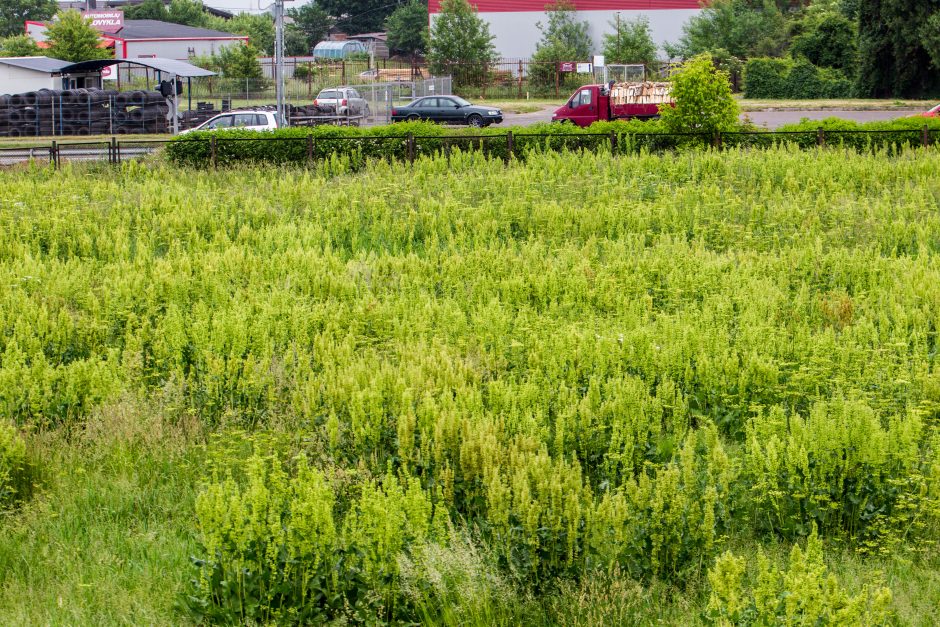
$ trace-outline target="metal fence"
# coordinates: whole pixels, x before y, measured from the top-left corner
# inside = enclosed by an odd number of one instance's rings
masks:
[[[711,133],[598,133],[584,132],[528,133],[512,132],[481,135],[436,135],[422,136],[410,134],[387,136],[327,137],[302,136],[280,137],[260,134],[256,137],[213,135],[185,139],[189,142],[199,142],[206,147],[207,165],[217,168],[222,158],[232,158],[232,153],[224,147],[256,143],[277,143],[296,146],[305,159],[294,159],[291,163],[305,160],[313,162],[316,157],[343,151],[360,152],[364,142],[378,147],[387,146],[386,158],[395,155],[411,163],[420,155],[449,154],[454,150],[479,150],[510,159],[529,149],[545,150],[602,151],[620,155],[635,154],[638,150],[663,151],[681,147],[715,149],[761,147],[784,143],[804,148],[822,148],[845,145],[861,148],[900,147],[906,146],[927,148],[936,146],[940,130],[925,126],[919,129],[897,130],[826,130],[821,128],[811,131],[760,131]],[[119,138],[115,136],[106,141],[77,142],[73,141],[0,148],[0,167],[23,162],[41,162],[56,167],[65,162],[102,161],[115,164],[152,155],[165,145],[178,140]],[[314,146],[330,145],[329,151]]]

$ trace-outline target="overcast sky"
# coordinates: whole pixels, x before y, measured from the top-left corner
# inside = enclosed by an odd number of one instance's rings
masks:
[[[204,4],[211,7],[235,12],[246,11],[258,12],[259,7],[259,1],[262,8],[272,4],[274,0],[204,0]],[[285,5],[288,9],[298,7],[310,1],[311,0],[295,0],[293,1],[287,1]]]

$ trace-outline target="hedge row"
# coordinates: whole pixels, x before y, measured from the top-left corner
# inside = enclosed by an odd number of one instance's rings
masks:
[[[712,136],[671,134],[658,121],[602,122],[583,129],[569,125],[552,124],[494,129],[451,130],[432,123],[419,122],[369,128],[341,127],[290,128],[263,134],[252,131],[235,130],[212,133],[190,133],[168,143],[167,156],[176,165],[206,167],[213,165],[212,137],[216,138],[214,165],[221,166],[243,163],[292,164],[300,165],[316,161],[342,160],[345,168],[355,170],[374,159],[403,160],[458,150],[481,151],[492,158],[524,160],[532,151],[582,150],[613,151],[618,154],[706,147],[720,142],[722,146],[769,146],[780,143],[793,143],[805,148],[819,143],[818,128],[824,128],[826,144],[864,148],[899,147],[905,144],[918,145],[922,142],[924,125],[930,129],[930,143],[940,140],[940,119],[913,117],[886,122],[858,123],[833,118],[822,121],[807,120],[769,132],[745,125],[718,138]],[[413,137],[413,147],[409,148],[408,136]],[[507,135],[512,132],[512,149]],[[868,131],[864,133],[850,133],[846,131]]]
[[[849,98],[855,95],[854,83],[842,72],[834,69],[817,67],[804,58],[796,59],[753,58],[746,63],[744,73],[744,93],[746,98],[761,99],[807,99],[830,98]]]

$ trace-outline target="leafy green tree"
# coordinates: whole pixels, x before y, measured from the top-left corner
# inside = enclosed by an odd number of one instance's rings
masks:
[[[333,22],[332,18],[316,3],[311,2],[298,8],[289,10],[288,14],[294,21],[294,26],[305,37],[304,54],[309,55],[313,47],[319,42],[325,39]]]
[[[921,33],[922,44],[930,57],[934,68],[940,71],[940,11],[937,11],[927,20]]]
[[[411,1],[395,10],[388,18],[385,25],[388,36],[388,44],[391,50],[397,52],[414,56],[426,50],[428,37],[428,14],[427,3],[416,0]]]
[[[440,11],[431,26],[427,57],[431,71],[437,74],[451,73],[454,77],[454,81],[458,86],[471,84],[481,77],[481,73],[466,71],[477,67],[481,69],[487,64],[494,62],[497,57],[487,23],[478,16],[476,11],[467,0],[443,0]]]
[[[604,36],[603,52],[606,63],[625,64],[640,63],[649,64],[656,60],[657,48],[652,38],[648,18],[643,15],[633,20],[618,20],[609,24],[614,30]]]
[[[164,21],[168,21],[168,12],[162,0],[145,0],[141,4],[134,6],[129,6],[124,9],[125,19],[140,20],[147,19]]]
[[[91,20],[85,18],[78,11],[70,10],[59,13],[58,19],[49,25],[46,33],[50,56],[63,60],[75,62],[98,59],[108,58],[112,55],[109,50],[97,47],[100,41],[99,32],[91,26]]]
[[[336,24],[342,31],[351,34],[356,34],[380,31],[387,18],[396,7],[397,3],[392,0],[316,0],[317,4],[330,16],[335,18]]]
[[[702,54],[687,60],[672,77],[672,95],[676,106],[660,106],[660,113],[663,123],[670,132],[700,132],[711,133],[734,129],[738,123],[739,107],[732,94],[728,75],[715,67],[709,54]]]
[[[285,54],[289,56],[305,56],[310,54],[311,48],[308,44],[307,38],[303,31],[293,24],[289,24],[285,26]]]
[[[262,54],[269,55],[273,54],[275,34],[274,22],[272,16],[268,14],[255,14],[241,13],[229,19],[207,15],[206,27],[234,34],[248,36],[253,47]]]
[[[933,17],[940,9],[939,0],[860,0],[859,8],[858,69],[858,89],[861,95],[872,97],[891,97],[922,98],[940,94],[940,73],[931,65],[930,38],[929,27],[932,23],[940,26]]]
[[[166,21],[174,23],[198,27],[206,27],[208,15],[205,10],[203,3],[197,0],[172,0],[167,12]]]
[[[264,78],[262,69],[258,59],[258,50],[250,43],[245,44],[236,44],[223,47],[217,55],[216,66],[224,78],[260,80]]]
[[[547,25],[538,24],[542,36],[531,59],[532,62],[529,67],[529,79],[535,85],[546,86],[555,84],[558,63],[566,61],[587,61],[591,53],[592,42],[588,33],[588,23],[576,21],[576,12],[573,5],[565,0],[560,0],[554,4],[546,7],[548,21]]]
[[[855,25],[845,16],[836,12],[828,12],[814,19],[806,20],[801,33],[794,37],[791,43],[790,52],[794,57],[803,56],[816,66],[848,70],[853,70],[857,52],[856,42],[857,36]]]
[[[0,5],[0,37],[22,34],[24,30],[24,23],[28,20],[45,21],[51,19],[57,10],[57,4],[55,0],[1,0]]]
[[[665,47],[667,51],[673,57],[687,58],[716,49],[723,49],[733,56],[744,58],[755,56],[779,56],[786,48],[786,19],[774,0],[715,0],[683,26],[683,34],[678,44]]]
[[[0,40],[0,57],[19,57],[38,56],[42,55],[42,51],[33,39],[27,35],[23,34],[10,37]]]

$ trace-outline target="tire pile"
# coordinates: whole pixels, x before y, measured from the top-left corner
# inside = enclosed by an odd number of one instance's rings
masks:
[[[62,135],[66,136],[83,135],[159,133],[167,132],[167,119],[168,107],[164,98],[159,92],[139,91],[119,92],[111,90],[87,89],[59,90],[42,89],[37,91],[11,95],[0,95],[0,136],[17,137]]]

